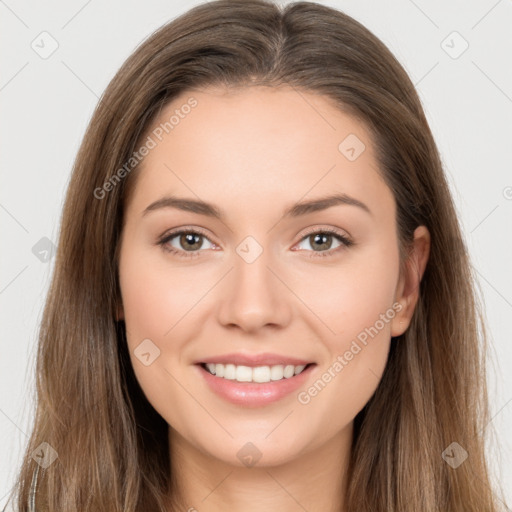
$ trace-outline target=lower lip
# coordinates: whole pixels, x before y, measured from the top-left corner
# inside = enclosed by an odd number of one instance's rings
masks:
[[[278,381],[271,381],[267,383],[239,382],[235,380],[231,380],[213,375],[200,365],[196,365],[199,371],[213,392],[230,402],[234,404],[250,407],[257,407],[266,405],[275,402],[296,391],[309,377],[316,364],[311,364],[299,374],[289,378],[284,378]]]

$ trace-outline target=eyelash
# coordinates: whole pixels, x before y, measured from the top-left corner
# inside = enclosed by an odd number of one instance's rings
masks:
[[[212,243],[204,232],[196,228],[192,229],[183,229],[165,234],[157,241],[158,245],[162,246],[162,249],[181,258],[188,259],[200,256],[200,250],[196,251],[188,252],[176,249],[167,245],[169,241],[179,235],[186,234],[194,234],[202,236],[206,238]],[[331,228],[324,229],[313,229],[304,234],[299,243],[313,234],[327,234],[332,235],[343,244],[339,247],[325,251],[307,251],[310,252],[314,252],[315,254],[308,257],[312,258],[323,257],[331,257],[335,255],[341,250],[345,249],[354,245],[354,243],[349,239],[336,230]]]

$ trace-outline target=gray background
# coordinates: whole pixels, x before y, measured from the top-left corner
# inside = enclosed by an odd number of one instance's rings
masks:
[[[145,37],[158,27],[200,2],[152,0],[142,2],[53,0],[47,2],[0,0],[0,37],[3,48],[0,79],[1,121],[1,156],[0,221],[2,240],[0,255],[0,326],[1,330],[0,391],[0,506],[4,505],[30,429],[34,407],[34,363],[37,330],[53,266],[52,243],[56,243],[62,204],[74,157],[98,98],[124,60]],[[494,472],[501,481],[512,503],[512,440],[512,398],[512,311],[512,221],[512,36],[512,4],[510,0],[453,1],[397,0],[384,1],[319,1],[342,10],[364,24],[387,44],[409,73],[418,90],[441,153],[464,228],[479,283],[492,338],[489,371],[492,417],[490,428],[495,427],[498,439],[489,446],[489,458]]]

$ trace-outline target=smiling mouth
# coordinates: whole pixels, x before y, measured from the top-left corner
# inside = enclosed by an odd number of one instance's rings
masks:
[[[285,365],[259,366],[253,367],[241,365],[227,364],[201,363],[200,366],[209,373],[214,376],[227,380],[250,383],[268,383],[292,378],[300,374],[309,367],[316,364],[312,363],[304,365]]]

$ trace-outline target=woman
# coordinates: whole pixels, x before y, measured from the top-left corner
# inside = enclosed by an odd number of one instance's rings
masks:
[[[468,257],[437,149],[415,89],[401,65],[375,36],[346,14],[305,1],[280,8],[272,3],[218,0],[197,7],[155,32],[122,66],[99,103],[77,157],[64,208],[56,265],[41,327],[37,367],[38,405],[34,428],[20,473],[17,496],[20,510],[112,511],[237,510],[438,511],[495,512],[500,501],[493,492],[484,454],[482,433],[489,420],[483,359],[485,334],[474,292]]]

